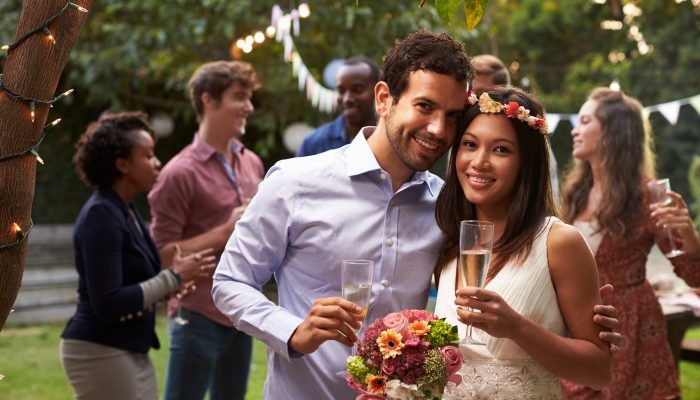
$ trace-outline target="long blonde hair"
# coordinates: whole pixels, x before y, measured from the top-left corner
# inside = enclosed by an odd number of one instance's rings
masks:
[[[595,117],[601,122],[602,136],[596,150],[602,161],[601,201],[596,205],[594,215],[597,222],[599,231],[609,233],[618,238],[631,233],[631,224],[641,211],[643,192],[642,181],[644,177],[655,177],[655,161],[652,136],[642,114],[642,107],[639,101],[621,92],[602,87],[593,90],[587,99],[597,102]],[[563,194],[563,212],[566,222],[571,223],[586,208],[589,194],[593,184],[593,173],[589,162],[575,159],[574,164],[566,179]]]

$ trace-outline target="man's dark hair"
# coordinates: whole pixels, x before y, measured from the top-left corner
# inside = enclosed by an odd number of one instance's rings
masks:
[[[114,114],[107,114],[89,125],[76,144],[76,152],[73,159],[76,171],[81,179],[89,186],[100,187],[109,187],[122,175],[117,169],[115,163],[118,158],[129,158],[135,142],[135,131],[144,130],[154,137],[154,133],[147,120],[147,114],[140,112],[125,112]]]
[[[370,68],[372,83],[375,83],[379,81],[380,74],[380,70],[378,65],[372,60],[364,56],[355,56],[345,60],[342,65],[352,66],[355,65],[360,65],[365,64]]]
[[[408,76],[415,71],[422,70],[452,76],[459,82],[465,82],[465,91],[467,82],[473,80],[474,74],[470,59],[467,55],[462,44],[446,34],[436,34],[421,28],[416,32],[409,35],[390,50],[386,56],[383,65],[380,80],[386,82],[395,104],[399,99],[408,85]]]

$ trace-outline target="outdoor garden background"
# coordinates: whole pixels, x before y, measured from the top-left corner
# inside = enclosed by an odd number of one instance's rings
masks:
[[[155,151],[163,164],[190,141],[197,125],[186,93],[187,80],[198,65],[211,60],[237,58],[254,64],[263,86],[254,96],[255,114],[250,118],[244,142],[262,157],[268,168],[280,159],[292,156],[283,139],[288,126],[299,122],[315,127],[332,119],[334,114],[319,110],[318,101],[298,76],[303,67],[318,86],[319,93],[332,88],[323,73],[330,61],[363,54],[378,62],[394,41],[419,28],[448,32],[463,42],[469,54],[491,53],[499,56],[508,64],[514,84],[536,92],[550,113],[562,116],[551,139],[562,177],[571,160],[570,116],[575,115],[591,88],[618,84],[627,94],[637,97],[645,106],[651,106],[649,119],[655,136],[659,177],[670,177],[672,188],[682,194],[699,222],[700,216],[700,0],[490,0],[483,20],[468,32],[462,10],[447,24],[430,1],[420,9],[418,0],[387,2],[345,0],[309,2],[311,14],[299,20],[298,35],[292,34],[294,52],[301,61],[292,62],[285,44],[269,37],[244,49],[236,42],[268,27],[275,4],[286,14],[299,7],[299,1],[147,0],[128,2],[110,0],[94,2],[59,82],[57,94],[73,87],[76,93],[55,104],[47,120],[62,118],[62,123],[48,132],[39,150],[46,164],[38,166],[32,216],[37,228],[72,223],[90,191],[76,178],[71,161],[75,142],[84,129],[104,111],[141,110],[172,124],[172,131],[159,138]],[[62,324],[25,325],[14,322],[11,314],[0,337],[0,399],[67,399],[72,396],[58,359],[58,342]],[[13,40],[23,4],[20,0],[0,1],[0,46]],[[681,371],[684,399],[700,399],[700,366],[682,362]],[[265,373],[264,346],[257,342],[248,398],[259,399]],[[151,352],[162,386],[168,345],[164,318],[160,318],[158,328],[164,349]],[[144,196],[138,200],[141,212],[149,215]],[[690,336],[700,337],[700,328],[689,331]],[[0,69],[7,59],[0,51]],[[28,258],[32,257],[32,240],[30,236]]]

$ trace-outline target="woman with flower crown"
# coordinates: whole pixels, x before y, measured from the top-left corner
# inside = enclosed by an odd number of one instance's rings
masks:
[[[561,399],[560,377],[592,387],[601,388],[611,379],[611,358],[606,344],[598,338],[601,328],[593,323],[590,311],[600,301],[597,272],[594,258],[580,233],[557,218],[549,176],[548,143],[546,122],[541,105],[533,96],[515,88],[500,88],[484,92],[479,99],[470,94],[461,131],[451,150],[446,182],[437,200],[436,213],[437,222],[447,239],[436,268],[438,287],[436,313],[451,323],[460,325],[461,337],[467,323],[474,325],[474,338],[486,345],[463,345],[459,348],[465,360],[460,370],[462,381],[461,385],[448,384],[444,399],[522,399]],[[494,247],[484,288],[463,287],[457,265],[460,220],[486,220],[494,223]]]
[[[626,340],[626,350],[615,359],[612,382],[600,391],[570,382],[564,382],[564,395],[572,399],[656,399],[679,398],[680,390],[676,368],[666,334],[666,326],[660,305],[646,277],[645,268],[648,254],[656,241],[665,254],[672,248],[665,225],[673,230],[673,236],[684,253],[670,259],[676,273],[692,285],[700,285],[700,240],[685,203],[680,195],[674,192],[667,192],[672,203],[658,208],[653,206],[646,185],[655,175],[650,131],[645,129],[641,104],[635,99],[607,88],[598,88],[593,90],[579,111],[577,127],[572,131],[575,164],[567,179],[563,194],[564,218],[582,230],[594,254],[602,282],[614,284],[616,289],[611,301],[619,313],[620,329]]]

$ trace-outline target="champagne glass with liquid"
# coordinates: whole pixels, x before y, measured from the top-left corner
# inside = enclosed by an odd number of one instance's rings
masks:
[[[670,182],[668,178],[648,182],[647,185],[650,201],[658,207],[667,206],[672,204],[673,200],[667,193],[670,189]],[[685,253],[684,251],[676,248],[670,227],[665,229],[672,249],[668,252],[664,255],[669,258],[675,257]]]
[[[460,249],[459,264],[462,286],[482,287],[486,277],[493,247],[494,229],[494,224],[488,221],[470,220],[461,221],[460,228]],[[482,345],[484,344],[472,338],[472,326],[468,324],[466,337],[462,340],[462,344],[469,345]]]
[[[352,302],[362,308],[363,325],[366,316],[369,304],[372,282],[372,277],[374,262],[369,260],[344,260],[341,265],[342,279],[342,298]],[[356,334],[360,331],[353,328]]]

